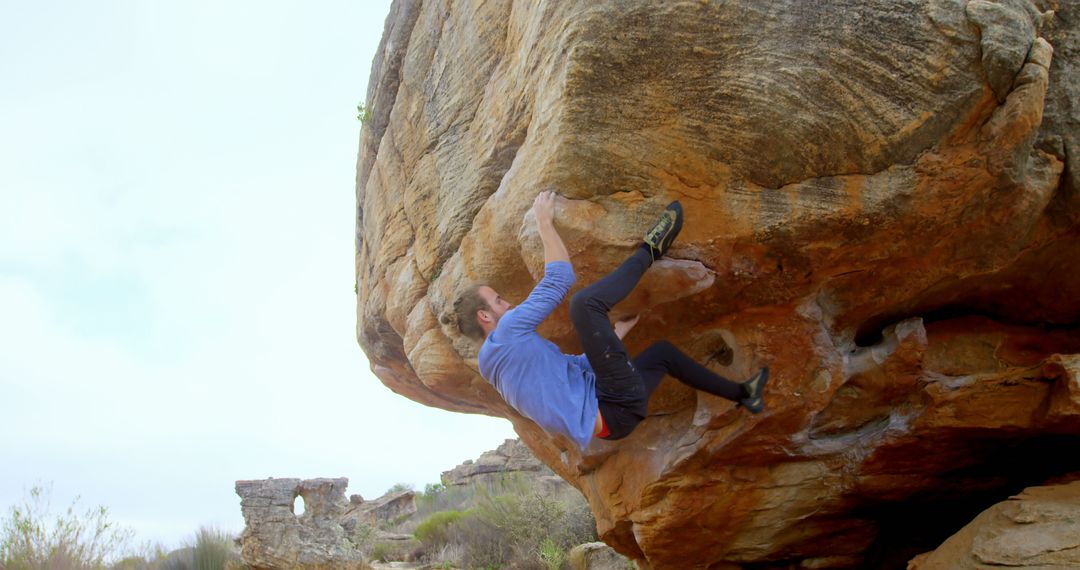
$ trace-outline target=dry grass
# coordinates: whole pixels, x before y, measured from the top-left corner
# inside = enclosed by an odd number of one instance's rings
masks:
[[[77,497],[62,513],[54,514],[51,505],[51,486],[35,485],[21,504],[10,507],[0,532],[0,565],[7,570],[33,570],[44,569],[67,570],[101,569],[124,552],[133,535],[132,531],[119,527],[108,518],[108,510],[102,506],[80,510]]]

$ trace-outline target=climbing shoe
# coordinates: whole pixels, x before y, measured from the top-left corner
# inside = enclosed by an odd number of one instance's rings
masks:
[[[769,370],[767,366],[760,370],[749,380],[741,384],[745,396],[739,401],[738,406],[742,406],[752,413],[756,414],[762,411],[764,407],[763,392],[769,376]]]
[[[673,201],[666,208],[654,225],[645,233],[644,241],[654,262],[666,253],[681,230],[683,219],[683,212],[681,204],[677,201]]]

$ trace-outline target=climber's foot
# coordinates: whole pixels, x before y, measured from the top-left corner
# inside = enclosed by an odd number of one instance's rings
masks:
[[[760,413],[764,407],[763,392],[769,376],[769,370],[767,366],[760,370],[749,380],[741,384],[745,396],[738,402],[737,406],[743,406],[749,411],[754,414]]]
[[[677,200],[670,203],[653,226],[645,233],[644,241],[653,261],[663,256],[671,246],[681,229],[683,221],[683,212],[681,204]]]

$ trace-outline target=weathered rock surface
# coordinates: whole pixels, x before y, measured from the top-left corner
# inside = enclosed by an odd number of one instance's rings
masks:
[[[482,453],[477,460],[467,460],[452,469],[442,473],[441,480],[448,485],[466,485],[484,482],[490,478],[516,474],[537,478],[547,476],[554,476],[554,472],[536,458],[526,445],[519,440],[508,439],[496,449]]]
[[[442,482],[447,485],[472,485],[485,486],[492,489],[497,488],[499,484],[517,478],[541,492],[549,494],[553,494],[570,488],[570,484],[537,458],[521,440],[507,439],[497,449],[485,452],[476,460],[468,460],[441,475]]]
[[[912,555],[931,549],[982,510],[1027,486],[1080,468],[1080,455],[1047,452],[1080,448],[1080,247],[1078,2],[1017,0],[588,2],[395,1],[372,73],[358,163],[357,275],[359,341],[384,385],[419,402],[452,410],[506,416],[541,460],[584,492],[596,514],[601,538],[624,554],[652,567],[901,568]],[[617,311],[643,314],[627,341],[632,352],[666,337],[722,374],[740,379],[762,363],[772,366],[767,412],[756,417],[667,379],[651,403],[649,417],[629,439],[594,443],[583,451],[515,414],[476,372],[476,348],[457,333],[448,309],[467,281],[488,281],[508,299],[522,300],[542,271],[542,251],[529,208],[538,190],[559,190],[556,224],[571,253],[581,287],[616,267],[664,203],[678,197],[688,212],[685,228],[669,258],[656,266]],[[564,305],[540,329],[568,352],[579,352]]]
[[[245,563],[255,569],[279,570],[298,568],[310,568],[332,570],[367,569],[359,544],[366,530],[374,531],[374,526],[415,513],[414,493],[410,491],[392,492],[372,501],[365,501],[357,494],[345,500],[345,491],[348,485],[348,478],[272,479],[237,481],[235,488],[240,498],[245,527],[240,539],[242,555]],[[295,514],[297,497],[303,497],[304,509],[301,515]],[[381,536],[382,541],[392,542],[403,537]]]
[[[350,506],[341,517],[345,524],[346,528],[352,528],[358,523],[373,526],[411,515],[416,512],[415,493],[409,490],[395,492],[389,492],[375,500],[365,501],[358,495],[350,496]]]
[[[344,495],[348,482],[346,478],[322,479],[273,479],[236,482],[235,491],[241,498],[241,508],[246,524],[240,539],[242,556],[246,564],[253,569],[279,570],[309,568],[319,570],[365,570],[369,568],[350,540],[350,536],[340,522],[349,505]],[[294,507],[297,497],[304,497],[304,512],[297,517]]]
[[[1005,567],[1026,570],[1080,568],[1080,480],[1066,484],[1028,488],[1022,493],[988,509],[934,551],[917,557],[909,566],[909,570],[972,570],[990,567]]]
[[[569,566],[574,570],[631,570],[635,568],[634,564],[604,543],[595,542],[578,545],[569,552],[567,557]]]

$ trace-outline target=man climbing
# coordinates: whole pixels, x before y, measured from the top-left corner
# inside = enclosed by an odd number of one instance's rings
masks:
[[[626,437],[645,418],[648,399],[666,373],[696,389],[734,401],[756,415],[764,408],[762,393],[768,378],[768,368],[762,368],[748,381],[738,384],[718,375],[699,364],[666,341],[658,341],[631,360],[621,340],[636,323],[638,316],[611,324],[609,311],[630,293],[653,262],[667,252],[681,229],[683,218],[681,203],[673,201],[647,233],[641,246],[613,272],[571,297],[570,317],[584,350],[584,355],[564,355],[555,344],[541,337],[535,330],[561,302],[576,280],[567,251],[553,224],[555,193],[548,191],[539,194],[532,205],[544,249],[545,273],[524,302],[515,308],[488,285],[472,285],[456,299],[454,310],[461,333],[483,342],[479,352],[479,370],[511,406],[550,433],[564,434],[584,449],[593,436],[614,441]]]

